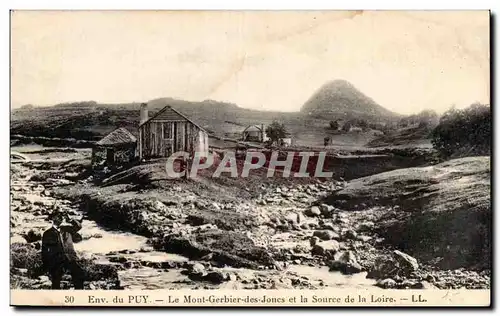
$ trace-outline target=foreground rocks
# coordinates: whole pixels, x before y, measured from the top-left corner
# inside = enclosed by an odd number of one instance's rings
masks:
[[[331,262],[329,266],[331,271],[340,271],[345,274],[352,274],[361,272],[364,269],[359,264],[356,257],[353,252],[349,251],[337,254],[335,259]]]
[[[218,230],[214,230],[189,236],[182,236],[182,234],[168,234],[163,237],[157,238],[152,241],[155,248],[168,252],[181,254],[193,259],[207,258],[209,256],[209,260],[217,264],[238,267],[256,268],[262,265],[267,266],[271,266],[275,263],[272,257],[266,249],[255,245],[253,241],[242,233],[230,232],[225,232]]]

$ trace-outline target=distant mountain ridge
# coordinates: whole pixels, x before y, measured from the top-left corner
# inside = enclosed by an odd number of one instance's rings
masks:
[[[258,124],[269,125],[275,120],[282,122],[286,125],[287,129],[295,138],[304,139],[306,143],[322,142],[330,120],[341,119],[364,119],[370,122],[388,122],[399,119],[397,114],[393,113],[377,104],[371,99],[360,92],[350,83],[340,80],[336,80],[328,83],[321,87],[298,112],[261,111],[242,108],[233,103],[210,100],[198,101],[181,100],[168,97],[148,100],[149,118],[168,104],[192,119],[210,133],[221,136],[228,137],[238,132],[242,127]],[[141,102],[119,103],[104,103],[89,100],[63,103],[48,107],[27,107],[19,109],[13,109],[11,113],[11,134],[18,134],[26,136],[36,136],[66,138],[73,138],[81,140],[98,140],[103,136],[119,127],[123,127],[136,134],[140,118],[139,111]]]
[[[304,114],[309,114],[326,116],[334,118],[340,116],[350,117],[354,116],[388,118],[393,118],[400,115],[392,112],[378,104],[372,99],[361,92],[350,82],[343,80],[334,80],[324,84],[307,100],[301,108],[300,112]]]

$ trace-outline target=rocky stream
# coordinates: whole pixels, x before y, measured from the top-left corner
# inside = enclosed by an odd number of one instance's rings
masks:
[[[345,184],[342,180],[325,183],[268,187],[264,193],[254,199],[227,205],[215,202],[202,202],[192,197],[194,193],[174,186],[170,189],[172,203],[155,199],[143,200],[131,199],[133,203],[125,207],[118,198],[115,204],[95,202],[105,200],[106,189],[93,186],[86,181],[74,180],[76,175],[62,167],[72,158],[56,159],[49,155],[45,157],[36,156],[32,161],[13,164],[11,168],[11,288],[50,289],[50,280],[40,265],[41,234],[52,225],[47,218],[56,203],[74,217],[83,217],[82,226],[74,245],[89,275],[85,289],[205,289],[224,288],[237,289],[322,288],[326,287],[365,288],[376,286],[384,288],[489,288],[489,275],[463,270],[436,271],[403,252],[386,246],[383,239],[374,232],[377,219],[388,211],[374,207],[370,210],[345,212],[332,206],[315,202],[330,192],[341,189]],[[222,215],[236,208],[253,221],[249,228],[228,229],[222,220],[209,221],[202,215],[205,208]],[[76,199],[71,195],[65,196],[60,192],[79,191],[83,186],[89,190],[86,199]],[[65,276],[62,284],[63,288],[71,288],[70,276]],[[113,215],[121,224],[112,223]],[[124,217],[123,213],[133,209]]]

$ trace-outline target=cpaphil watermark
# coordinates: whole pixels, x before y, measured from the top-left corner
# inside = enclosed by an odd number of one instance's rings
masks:
[[[216,168],[211,175],[213,177],[219,177],[223,174],[230,177],[248,177],[253,172],[265,167],[267,178],[272,177],[279,173],[281,177],[287,177],[304,178],[308,177],[327,178],[333,177],[333,172],[328,172],[324,171],[325,163],[327,156],[327,152],[287,152],[285,156],[283,152],[274,151],[267,155],[262,152],[254,151],[247,152],[244,158],[236,156],[236,152],[228,151],[220,155],[211,153],[196,153],[191,156],[188,152],[180,151],[171,155],[166,162],[166,170],[168,177],[173,178],[187,177],[192,178],[197,177],[200,171]],[[175,169],[176,161],[180,167],[177,171]]]

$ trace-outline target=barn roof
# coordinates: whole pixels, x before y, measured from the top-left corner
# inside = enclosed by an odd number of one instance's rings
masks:
[[[263,132],[262,128],[256,125],[251,125],[247,127],[244,131],[245,132]]]
[[[189,118],[175,109],[169,105],[167,105],[161,110],[153,116],[146,121],[139,125],[141,126],[153,120],[169,120],[174,121],[181,120],[185,120],[189,122],[197,127],[203,131],[206,132],[206,130]]]
[[[137,140],[127,129],[123,128],[118,128],[97,142],[96,145],[101,146],[114,146],[118,145],[131,144],[136,142]]]

